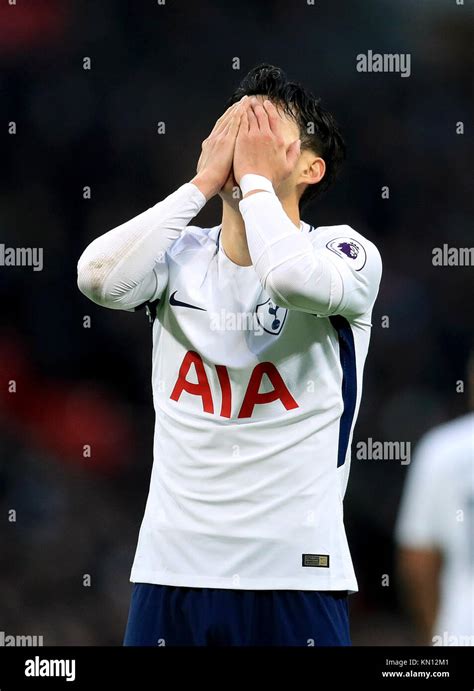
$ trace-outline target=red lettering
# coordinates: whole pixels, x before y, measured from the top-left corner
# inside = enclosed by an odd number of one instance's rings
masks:
[[[221,365],[216,365],[216,369],[222,393],[222,399],[220,415],[223,417],[230,418],[231,416],[231,400],[232,402],[231,387],[230,380],[227,368]]]
[[[258,364],[253,370],[241,408],[238,417],[241,418],[252,417],[254,405],[269,403],[279,399],[283,404],[287,410],[293,409],[299,407],[286,386],[280,374],[274,364],[269,362],[264,362]],[[272,391],[264,393],[259,393],[260,384],[265,373],[274,387]]]
[[[202,359],[199,354],[193,351],[188,351],[185,356],[179,370],[178,378],[170,397],[173,400],[178,401],[183,390],[193,395],[202,396],[203,411],[209,413],[214,413],[214,409],[211,390]],[[192,365],[195,367],[198,383],[193,383],[186,380],[186,377]]]
[[[255,405],[265,404],[280,400],[286,410],[297,408],[298,404],[289,391],[275,365],[270,362],[258,363],[252,372],[238,418],[248,418],[252,416]],[[210,384],[206,374],[202,359],[199,354],[194,351],[190,351],[186,354],[180,367],[177,380],[170,397],[173,401],[178,401],[183,391],[201,397],[204,412],[214,414],[214,406]],[[215,365],[222,396],[221,402],[220,417],[231,418],[232,398],[231,383],[227,368],[222,365]],[[259,390],[265,374],[273,386],[272,391],[259,393]],[[198,383],[192,383],[186,379],[189,371],[194,364]]]

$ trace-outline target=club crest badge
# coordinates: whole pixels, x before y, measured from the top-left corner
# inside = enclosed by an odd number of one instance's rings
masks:
[[[287,309],[277,306],[269,297],[265,302],[258,304],[256,308],[256,314],[258,322],[265,332],[274,335],[280,334],[287,316]]]
[[[355,271],[360,271],[365,266],[366,260],[366,252],[361,243],[349,237],[341,237],[332,240],[327,244],[327,248],[342,258],[348,261],[353,267]]]

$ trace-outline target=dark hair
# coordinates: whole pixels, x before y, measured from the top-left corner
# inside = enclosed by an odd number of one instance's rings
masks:
[[[301,149],[309,149],[325,160],[326,168],[325,175],[319,183],[308,185],[300,200],[300,207],[318,197],[334,183],[345,157],[346,148],[344,140],[337,124],[332,115],[320,105],[320,100],[297,82],[289,81],[282,69],[269,64],[262,64],[253,68],[243,79],[228,101],[228,107],[246,95],[264,95],[295,120],[300,128]]]

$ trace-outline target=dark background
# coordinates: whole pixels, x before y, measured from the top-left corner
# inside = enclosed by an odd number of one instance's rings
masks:
[[[431,250],[444,244],[467,248],[472,242],[472,159],[467,146],[471,133],[473,4],[457,5],[455,0],[315,0],[314,7],[305,1],[238,2],[129,0],[19,0],[15,6],[0,5],[0,242],[13,247],[43,247],[44,269],[0,267],[0,540],[0,629],[10,634],[43,635],[45,644],[121,644],[130,590],[128,578],[147,492],[152,459],[153,416],[150,383],[151,336],[144,315],[106,311],[87,301],[76,288],[76,262],[90,240],[156,203],[193,176],[202,141],[243,75],[258,62],[274,62],[318,94],[341,123],[349,147],[348,163],[337,187],[302,216],[315,225],[348,223],[379,245],[385,271],[373,319],[374,328],[365,377],[365,391],[354,440],[416,441],[429,427],[466,411],[468,394],[456,393],[472,338],[472,272],[466,267],[433,267]],[[398,461],[354,461],[345,505],[347,527],[361,592],[351,599],[353,640],[357,644],[408,644],[414,640],[413,629],[403,611],[394,568],[393,525],[407,468]],[[411,76],[357,73],[356,55],[368,51],[411,54]],[[200,225],[219,223],[219,201],[212,201],[198,219]],[[92,70],[83,70],[83,58],[91,57]],[[464,122],[466,134],[455,134],[458,121]],[[83,445],[91,445],[91,458],[83,458]],[[157,122],[165,122],[166,134],[157,134]],[[389,186],[390,199],[382,199],[381,187]],[[91,199],[83,199],[83,187],[91,186]],[[235,57],[240,58],[240,70],[232,69]],[[7,132],[13,120],[18,133]]]

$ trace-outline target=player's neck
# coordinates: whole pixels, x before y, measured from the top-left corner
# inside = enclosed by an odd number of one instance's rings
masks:
[[[236,264],[242,266],[250,266],[252,263],[247,241],[244,222],[237,205],[235,206],[223,201],[222,220],[222,229],[220,240],[223,249],[227,257]],[[291,200],[280,200],[284,210],[297,229],[300,229],[300,219],[298,203]]]
[[[298,200],[297,198],[280,198],[281,204],[286,214],[299,231],[300,229],[300,216]]]
[[[227,257],[236,264],[243,266],[250,266],[252,263],[248,247],[243,219],[238,208],[224,201],[222,212],[222,228],[220,240],[223,249]]]

